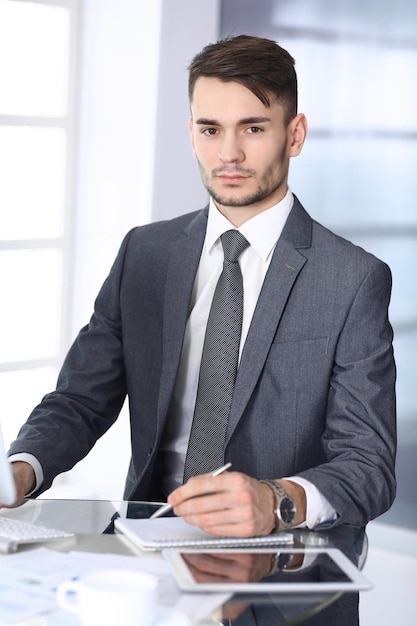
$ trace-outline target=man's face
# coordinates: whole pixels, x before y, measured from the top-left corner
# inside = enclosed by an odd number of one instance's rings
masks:
[[[190,133],[194,154],[199,164],[202,180],[220,211],[236,225],[269,208],[282,199],[286,195],[289,159],[299,153],[301,146],[294,149],[294,130],[298,116],[287,125],[283,106],[274,100],[268,108],[249,90],[237,82],[224,82],[216,78],[200,77],[196,82],[191,106]]]

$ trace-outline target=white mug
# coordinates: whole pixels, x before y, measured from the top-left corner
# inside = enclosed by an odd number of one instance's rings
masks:
[[[156,618],[157,606],[157,578],[150,574],[129,570],[114,569],[96,571],[92,572],[77,580],[64,582],[58,587],[57,596],[58,603],[61,607],[78,615],[83,626],[152,626]]]

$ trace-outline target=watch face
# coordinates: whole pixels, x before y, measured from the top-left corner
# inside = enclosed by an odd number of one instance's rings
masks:
[[[295,510],[293,501],[289,497],[285,497],[281,500],[279,510],[280,508],[280,515],[281,519],[284,524],[290,524],[293,522],[295,515]]]
[[[294,558],[294,554],[290,553],[283,553],[278,556],[277,563],[278,569],[279,571],[285,569],[292,560]]]

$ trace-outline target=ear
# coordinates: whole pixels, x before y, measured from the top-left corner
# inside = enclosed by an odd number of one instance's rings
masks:
[[[307,134],[308,126],[307,120],[304,114],[300,113],[293,118],[289,124],[288,129],[290,145],[289,146],[289,156],[294,157],[299,155],[303,147],[304,142]]]
[[[195,159],[196,157],[195,147],[194,140],[193,128],[194,126],[192,117],[189,118],[188,126],[190,138],[192,149],[193,155]]]

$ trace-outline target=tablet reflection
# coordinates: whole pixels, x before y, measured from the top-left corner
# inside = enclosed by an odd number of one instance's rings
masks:
[[[264,553],[186,553],[182,555],[196,581],[205,583],[290,582],[344,582],[349,579],[326,554],[320,553],[311,558],[309,554],[302,551],[290,552],[286,551],[279,553],[273,551]],[[320,594],[296,594],[268,592],[264,594],[236,594],[223,606],[221,619],[227,626],[276,626],[289,623],[297,624],[302,622],[306,626],[350,626],[358,625],[358,593],[339,594],[323,593],[321,597],[322,605],[330,605],[321,612],[311,617],[316,612]]]
[[[271,570],[272,555],[269,553],[262,554],[244,553],[186,553],[182,555],[189,568],[195,581],[201,583],[234,583],[257,582],[268,576]]]
[[[294,583],[317,582],[350,582],[346,575],[326,553],[310,553],[302,551],[285,551],[279,552],[271,551],[255,553],[225,552],[183,553],[182,557],[187,564],[195,581],[199,583],[211,583],[222,584],[262,582],[266,584],[270,583],[289,582]]]

